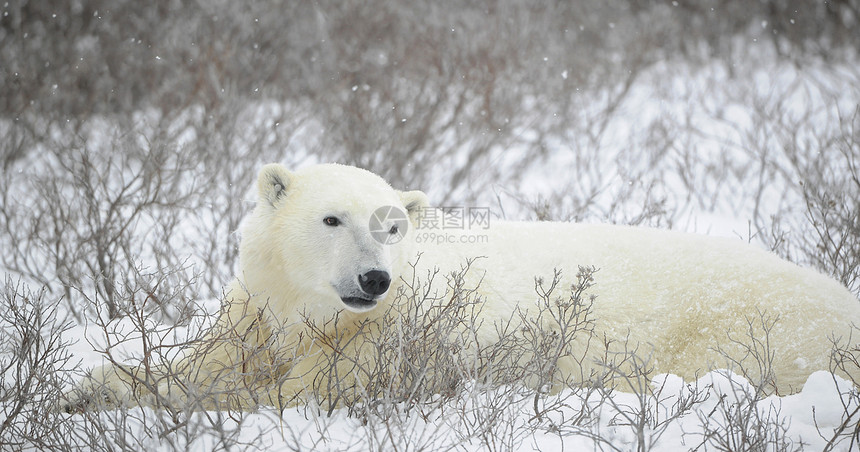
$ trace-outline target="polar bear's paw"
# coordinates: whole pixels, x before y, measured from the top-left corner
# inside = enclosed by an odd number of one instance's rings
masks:
[[[63,394],[57,407],[58,411],[71,414],[116,408],[125,405],[129,401],[132,392],[129,384],[125,382],[121,375],[128,375],[131,369],[119,369],[111,365],[107,365],[92,370],[88,376],[75,388]]]
[[[82,388],[77,388],[64,395],[59,407],[59,411],[69,414],[76,414],[103,409],[110,408],[118,405],[117,400],[107,389],[101,389],[94,392],[85,390]]]

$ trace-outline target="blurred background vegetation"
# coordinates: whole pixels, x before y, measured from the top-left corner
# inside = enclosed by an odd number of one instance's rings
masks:
[[[738,57],[735,38],[740,34],[768,41],[780,54],[801,64],[807,54],[839,59],[841,49],[855,51],[860,38],[860,7],[855,0],[800,2],[781,0],[688,0],[526,1],[509,0],[465,1],[448,0],[426,4],[404,1],[190,1],[137,2],[120,0],[12,1],[0,6],[0,38],[3,62],[0,103],[4,117],[11,118],[31,113],[64,119],[103,114],[125,114],[149,107],[168,114],[195,104],[209,108],[236,98],[318,103],[328,113],[361,113],[362,97],[350,95],[351,90],[389,95],[379,100],[425,108],[449,89],[468,92],[484,109],[483,126],[494,130],[510,112],[501,107],[530,95],[549,105],[561,104],[572,88],[587,89],[597,83],[606,83],[666,58],[720,58],[729,64]],[[387,111],[388,117],[374,118],[378,129],[397,127],[397,115]],[[570,75],[564,81],[554,76],[565,71]]]
[[[11,0],[0,5],[0,148],[4,243],[4,269],[74,301],[90,290],[114,305],[141,274],[186,273],[181,279],[205,295],[216,296],[235,268],[237,226],[250,207],[248,190],[261,164],[276,160],[292,166],[328,160],[363,166],[383,176],[397,188],[426,190],[436,205],[491,205],[496,217],[619,222],[691,229],[689,212],[727,211],[752,223],[746,235],[799,262],[815,264],[857,290],[857,265],[845,262],[844,253],[857,251],[857,145],[860,74],[856,67],[860,30],[859,0],[807,2],[760,0],[409,1],[405,0],[269,1],[191,1],[71,0],[66,2]],[[728,106],[742,106],[746,120],[731,124]],[[798,116],[793,98],[814,88]],[[792,74],[788,80],[761,78],[771,72]],[[704,135],[713,142],[709,148],[700,143]],[[675,107],[654,113],[654,105]]]

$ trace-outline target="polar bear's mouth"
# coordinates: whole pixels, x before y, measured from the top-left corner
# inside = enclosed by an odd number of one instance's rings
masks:
[[[377,305],[377,300],[369,298],[353,297],[341,297],[343,303],[349,308],[356,311],[365,311],[373,308]]]

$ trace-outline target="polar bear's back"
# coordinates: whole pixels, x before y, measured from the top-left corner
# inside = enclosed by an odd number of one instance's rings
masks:
[[[754,336],[763,338],[763,324],[775,322],[767,338],[776,357],[774,363],[780,389],[798,389],[812,371],[829,369],[830,336],[847,341],[852,322],[860,324],[860,302],[843,285],[811,269],[805,269],[739,240],[636,227],[558,223],[494,222],[481,244],[428,244],[423,247],[429,262],[456,267],[465,259],[479,257],[472,265],[472,277],[487,300],[485,314],[501,318],[537,300],[534,277],[552,278],[554,268],[563,271],[562,288],[568,288],[575,279],[578,266],[596,266],[594,293],[597,297],[594,310],[600,332],[653,347],[656,372],[669,371],[691,379],[710,368],[726,367],[725,357],[717,352],[718,348],[738,359],[745,351],[734,340],[749,343],[750,324]]]

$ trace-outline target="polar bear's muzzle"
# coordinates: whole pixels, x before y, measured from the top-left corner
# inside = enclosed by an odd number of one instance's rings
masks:
[[[377,301],[384,296],[391,284],[391,279],[388,272],[379,270],[372,270],[358,276],[358,290],[352,290],[348,296],[341,295],[341,299],[348,309],[357,312],[364,312],[372,309],[377,305]]]

